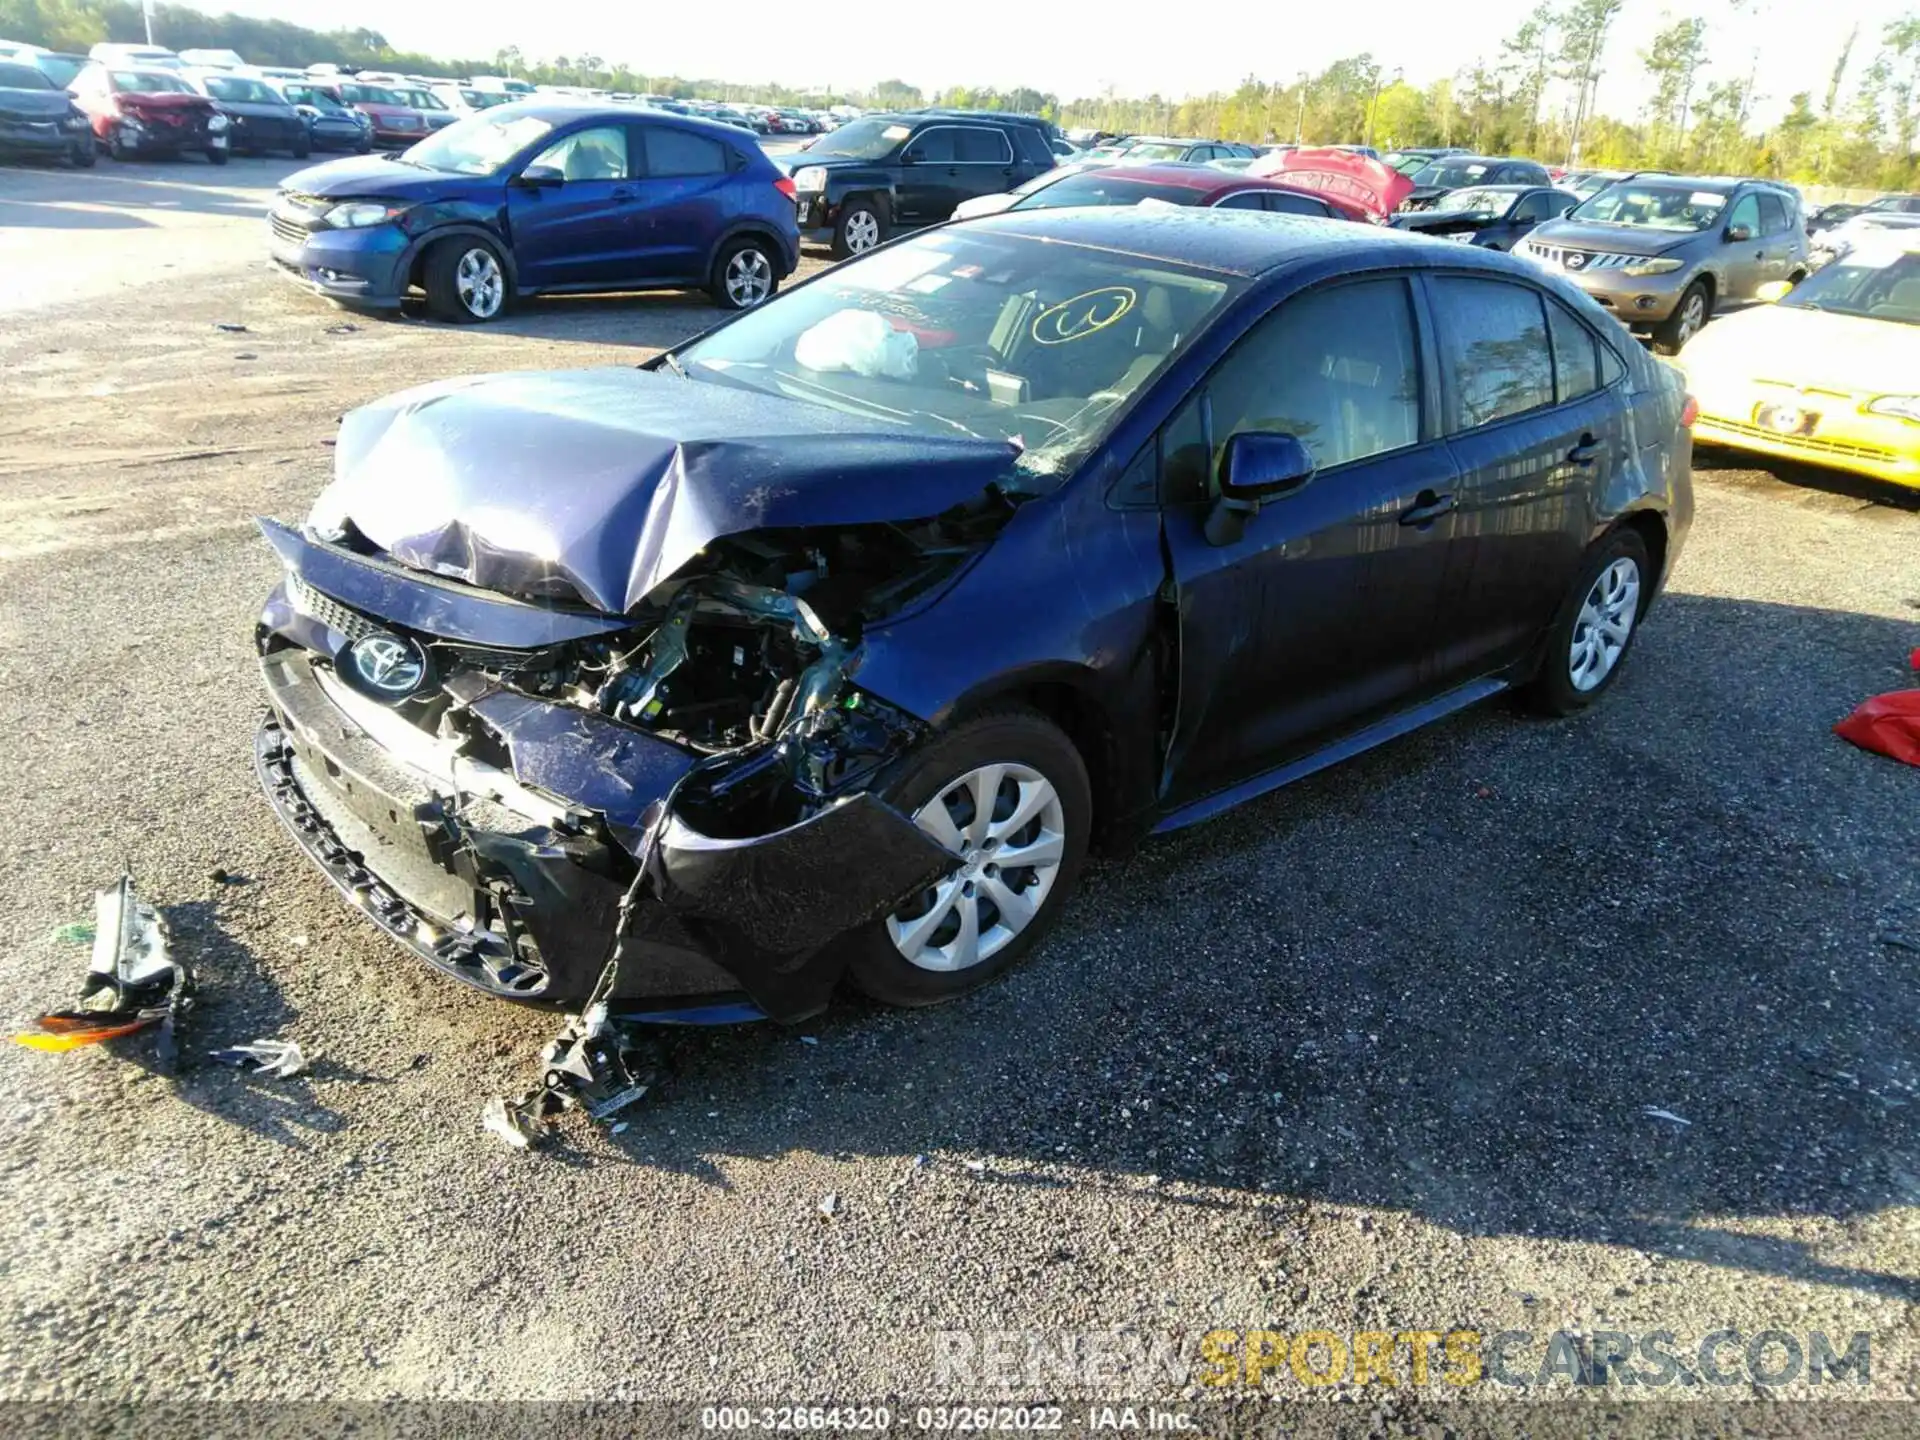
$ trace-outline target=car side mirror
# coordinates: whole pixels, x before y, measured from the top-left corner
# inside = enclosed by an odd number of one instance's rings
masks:
[[[1756,289],[1755,296],[1761,302],[1774,303],[1784,299],[1794,288],[1793,282],[1786,280],[1777,280],[1763,284]]]
[[[1726,240],[1731,243],[1744,243],[1753,239],[1753,233],[1750,227],[1743,225],[1734,225],[1728,227],[1725,233]]]
[[[1255,501],[1278,498],[1304,487],[1311,480],[1316,465],[1304,442],[1292,434],[1258,431],[1237,432],[1228,442],[1220,476],[1220,493],[1235,500]]]
[[[551,188],[565,184],[565,176],[561,170],[551,166],[531,165],[521,171],[516,181],[519,185],[532,189]]]
[[[1241,432],[1229,438],[1219,477],[1219,497],[1206,517],[1202,531],[1210,545],[1223,546],[1237,543],[1243,537],[1248,520],[1257,513],[1263,501],[1281,498],[1303,488],[1314,476],[1314,460],[1302,441],[1294,435],[1268,432]]]

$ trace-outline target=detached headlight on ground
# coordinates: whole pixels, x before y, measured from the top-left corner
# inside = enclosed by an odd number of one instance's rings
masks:
[[[324,223],[331,228],[365,228],[387,223],[404,213],[407,207],[391,205],[381,202],[349,202],[330,208],[323,217]]]
[[[1631,263],[1622,267],[1624,273],[1629,276],[1644,277],[1670,273],[1681,268],[1685,262],[1676,258],[1650,258]]]
[[[819,192],[826,188],[826,171],[824,167],[816,166],[801,167],[793,173],[792,177],[796,190],[802,192]]]
[[[1890,395],[1876,398],[1866,406],[1867,411],[1874,414],[1893,417],[1920,424],[1920,395]]]

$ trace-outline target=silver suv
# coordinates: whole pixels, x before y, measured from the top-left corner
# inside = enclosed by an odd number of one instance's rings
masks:
[[[1799,197],[1791,188],[1765,181],[1660,176],[1628,178],[1596,194],[1561,219],[1540,226],[1512,252],[1559,271],[1637,333],[1650,334],[1658,351],[1675,354],[1723,302],[1753,299],[1760,286],[1779,279],[1795,283],[1809,274],[1808,243]]]

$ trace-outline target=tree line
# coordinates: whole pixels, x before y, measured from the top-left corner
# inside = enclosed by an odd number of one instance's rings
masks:
[[[1044,114],[1065,126],[1254,141],[1361,142],[1381,147],[1451,145],[1597,167],[1772,176],[1812,184],[1920,190],[1920,11],[1866,34],[1856,24],[1824,82],[1791,95],[1784,114],[1768,127],[1757,125],[1755,81],[1768,0],[1728,0],[1714,18],[1672,15],[1633,52],[1651,85],[1636,113],[1624,117],[1601,108],[1605,62],[1623,0],[1544,0],[1493,52],[1455,75],[1420,82],[1364,52],[1285,80],[1249,76],[1233,91],[1183,98],[1109,94],[1065,99],[1049,91],[956,86],[930,94],[895,78],[852,93],[645,73],[595,54],[532,58],[511,46],[490,56],[433,56],[396,50],[373,29],[318,31],[284,22],[205,13],[172,4],[154,6],[154,40],[171,48],[229,48],[260,64],[301,66],[320,60],[430,74],[505,73],[538,82],[695,98],[813,106],[851,103],[880,108],[943,104]],[[0,36],[82,53],[99,40],[142,42],[147,34],[138,0],[0,0]]]

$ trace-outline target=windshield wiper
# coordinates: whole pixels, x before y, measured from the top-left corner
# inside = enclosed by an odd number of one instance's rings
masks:
[[[679,378],[686,379],[690,377],[673,352],[669,350],[663,352],[660,358],[662,364],[669,369]]]

